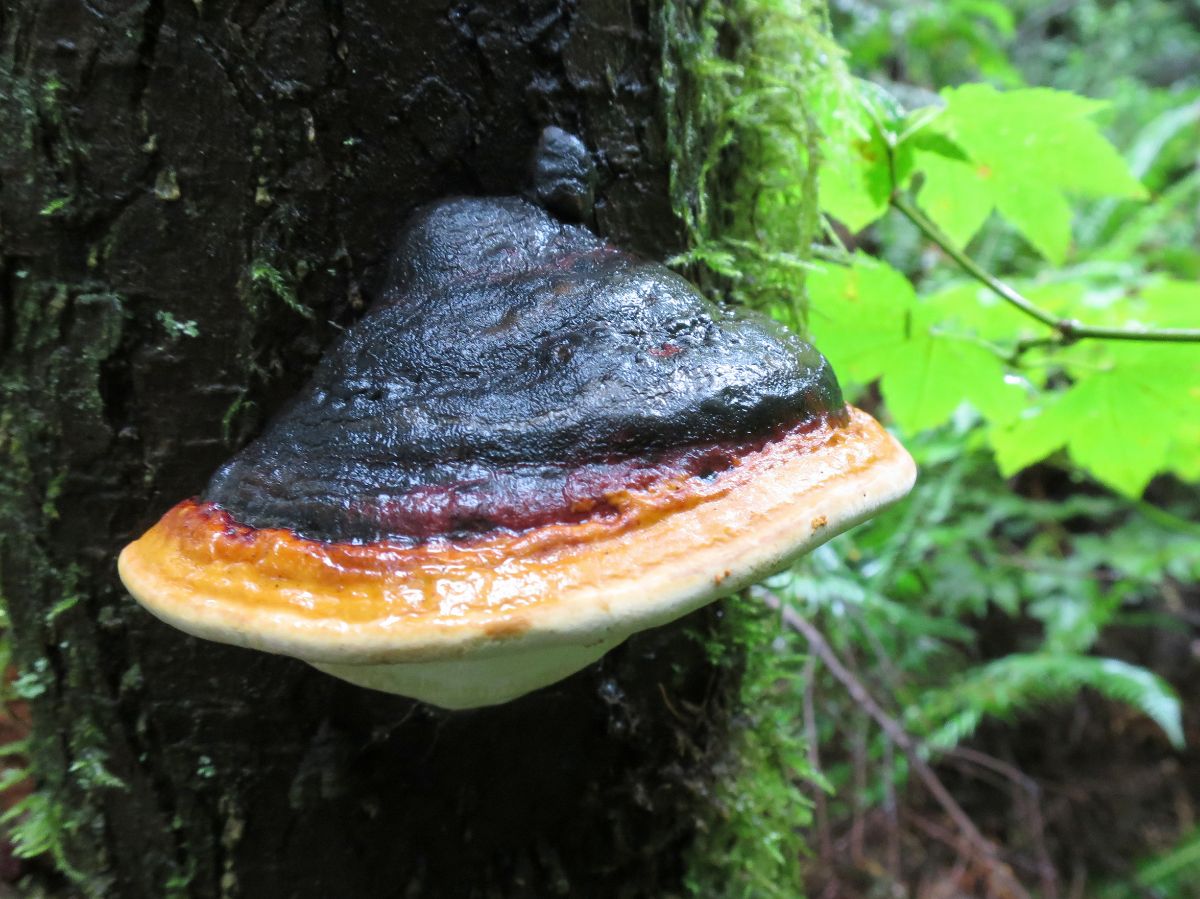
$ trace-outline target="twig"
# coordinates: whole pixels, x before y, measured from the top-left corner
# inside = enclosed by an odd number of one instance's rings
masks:
[[[995,277],[971,258],[899,191],[894,191],[891,197],[891,205],[914,224],[925,236],[936,244],[969,274],[1007,302],[1054,331],[1055,338],[1024,343],[1021,350],[1045,344],[1066,345],[1085,339],[1181,343],[1200,342],[1200,329],[1143,329],[1090,326],[1072,319],[1060,318],[1040,308],[1010,285]]]
[[[909,813],[909,821],[919,830],[958,853],[955,866],[950,878],[951,882],[960,883],[967,877],[968,872],[967,861],[983,862],[983,872],[971,872],[975,881],[982,873],[989,891],[989,899],[1011,899],[1011,897],[1028,897],[1027,893],[1010,876],[998,885],[997,869],[991,861],[978,855],[961,835],[956,835],[938,824],[917,814]],[[970,895],[978,895],[973,889]]]
[[[961,835],[963,842],[977,859],[982,862],[1002,880],[1012,895],[1029,899],[1029,894],[1020,886],[999,856],[996,846],[984,836],[942,783],[920,752],[917,742],[896,720],[888,715],[858,679],[848,670],[817,628],[788,606],[776,594],[759,586],[752,591],[770,608],[779,613],[783,622],[803,636],[811,649],[870,718],[874,720],[888,738],[905,753],[910,765],[937,803],[954,823]]]
[[[867,791],[867,778],[866,747],[869,722],[860,716],[855,719],[855,728],[851,744],[851,751],[853,767],[853,794],[851,798],[852,816],[850,835],[850,855],[855,867],[861,869],[865,863],[865,837],[866,819],[863,806],[863,798]]]
[[[803,674],[805,686],[803,698],[804,728],[810,765],[814,771],[821,771],[821,762],[819,748],[819,735],[816,723],[813,686],[816,663],[815,658],[811,657],[806,662]],[[828,869],[832,869],[833,858],[832,841],[828,812],[828,802],[823,788],[818,785],[815,789],[815,816],[818,833],[818,843],[821,862]]]
[[[1014,766],[995,757],[966,747],[955,747],[947,751],[947,757],[959,760],[967,764],[993,773],[1007,780],[1015,787],[1021,790],[1024,796],[1025,814],[1033,840],[1037,858],[1036,869],[1041,881],[1041,894],[1044,899],[1058,899],[1058,877],[1046,844],[1044,822],[1041,807],[1041,789],[1036,781]]]
[[[887,836],[886,853],[887,867],[894,882],[901,882],[900,829],[898,811],[899,807],[895,779],[895,761],[894,757],[895,747],[891,741],[885,741],[885,747],[883,775],[885,779],[885,815],[887,822]]]
[[[682,723],[688,723],[688,720],[674,707],[669,698],[666,688],[660,681],[657,685],[663,702],[668,710],[676,720]]]
[[[875,658],[888,682],[897,686],[902,686],[905,680],[905,675],[896,665],[886,651],[878,637],[868,622],[862,608],[857,605],[848,605],[847,610],[848,617],[853,618],[870,647]]]

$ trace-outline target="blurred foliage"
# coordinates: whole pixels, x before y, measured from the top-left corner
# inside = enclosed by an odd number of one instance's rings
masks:
[[[828,623],[830,643],[853,656],[865,651],[891,673],[887,679],[898,715],[933,748],[947,748],[969,736],[985,714],[1011,718],[1086,686],[1137,707],[1157,723],[1171,743],[1183,742],[1179,698],[1160,677],[1122,661],[1088,655],[1104,627],[1115,624],[1184,629],[1186,623],[1157,607],[1163,583],[1200,580],[1200,527],[1163,508],[1132,503],[1115,496],[1080,493],[1061,499],[1032,499],[1009,490],[969,422],[922,432],[907,441],[923,471],[911,500],[816,551],[802,567],[773,579],[773,587],[799,609]],[[981,646],[979,624],[991,613],[1036,623],[1035,627],[1013,627],[1014,651],[992,660]],[[1181,503],[1178,512],[1194,512],[1194,504]]]
[[[770,583],[782,600],[816,621],[852,672],[934,760],[950,757],[990,728],[1014,726],[1087,694],[1145,717],[1161,758],[1184,752],[1187,714],[1176,686],[1106,634],[1188,635],[1196,629],[1186,601],[1199,581],[1200,445],[1200,346],[1071,339],[999,299],[978,277],[983,271],[1012,284],[1047,316],[1111,328],[1200,328],[1200,5],[1193,2],[831,0],[832,23],[841,48],[830,42],[822,6],[802,0],[668,3],[662,20],[674,201],[693,248],[676,262],[717,297],[757,307],[812,333],[839,373],[848,396],[873,409],[901,434],[922,469],[911,499],[822,549]],[[894,821],[909,763],[842,684],[818,667],[780,621],[741,600],[729,607],[731,643],[748,648],[732,754],[688,870],[692,894],[717,896],[799,895],[797,826],[811,819],[799,785],[818,785],[815,823],[824,862],[831,825],[879,808]],[[1113,848],[1086,886],[1107,875],[1114,896],[1140,890],[1175,897],[1199,880],[1194,834],[1180,829],[1171,839]],[[809,242],[817,234],[813,188],[817,174],[827,229],[814,266]],[[910,895],[876,865],[864,894]],[[991,764],[1036,793],[1036,776],[992,758]],[[955,253],[966,253],[982,267],[972,275]]]
[[[811,334],[839,373],[848,397],[876,411],[910,447],[922,471],[911,499],[817,552],[769,584],[785,601],[816,622],[859,679],[936,761],[963,749],[988,750],[987,738],[1091,697],[1144,716],[1150,745],[1136,744],[1149,772],[1184,756],[1189,714],[1176,670],[1155,670],[1156,655],[1129,648],[1197,637],[1200,567],[1200,345],[1068,339],[1001,299],[895,207],[906,202],[950,245],[1054,317],[1106,328],[1200,328],[1200,2],[831,0],[834,29],[856,79],[830,77],[806,108],[823,129],[820,201],[828,226],[820,262],[808,276]],[[865,807],[895,819],[896,794],[908,784],[908,764],[841,685],[823,671],[807,687],[823,772],[832,788],[817,823],[861,821]],[[1175,833],[1147,826],[1145,840],[1081,862],[1060,833],[1058,862],[1086,867],[1049,876],[1078,895],[1191,897],[1200,881],[1197,836],[1183,814]],[[867,895],[911,895],[876,866]],[[1132,806],[1117,815],[1148,819],[1162,810]],[[1035,784],[1038,771],[1010,771],[1008,776]],[[1034,851],[1025,844],[1003,848],[1015,858]]]
[[[1180,695],[1163,677],[1145,667],[1096,651],[1106,630],[1194,634],[1194,616],[1164,596],[1200,581],[1200,526],[1194,522],[1199,504],[1191,494],[1157,506],[1089,489],[1083,480],[1053,499],[1020,495],[1002,478],[973,415],[959,414],[954,422],[906,438],[922,472],[911,499],[821,548],[792,571],[773,578],[769,585],[796,609],[820,624],[829,641],[886,708],[936,759],[971,740],[982,721],[1017,723],[1037,718],[1049,704],[1070,703],[1084,689],[1137,710],[1158,726],[1161,748],[1146,760],[1154,769],[1185,741]],[[867,740],[866,763],[874,775],[865,780],[854,744],[861,741],[867,716],[827,674],[811,684],[824,774],[833,785],[830,815],[847,822],[865,807],[886,808],[908,781],[907,763],[878,732]],[[1158,896],[1191,896],[1184,890],[1200,882],[1200,860],[1194,844],[1181,844],[1139,866],[1135,880],[1114,880],[1108,896],[1153,880]],[[1113,845],[1112,867],[1132,865],[1135,849]],[[1051,730],[1040,739],[1063,739]]]
[[[838,370],[861,384],[879,378],[888,409],[909,432],[937,425],[966,402],[987,422],[989,438],[1003,470],[1010,474],[1065,448],[1073,462],[1116,490],[1139,496],[1154,475],[1168,472],[1188,481],[1200,478],[1200,344],[1056,340],[1048,326],[1010,307],[977,280],[954,272],[908,278],[885,263],[860,254],[823,267],[811,280],[814,335]],[[1146,193],[1116,149],[1102,137],[1093,118],[1103,104],[1067,93],[1041,88],[1002,91],[981,83],[942,91],[941,103],[907,111],[874,86],[849,101],[852,133],[865,135],[844,152],[846,122],[832,123],[828,155],[843,149],[822,173],[822,205],[830,216],[856,232],[886,215],[899,194],[913,191],[926,216],[958,248],[971,242],[996,211],[1003,220],[991,226],[1019,233],[1048,265],[1019,260],[1008,272],[997,258],[993,273],[1022,277],[1023,292],[1048,314],[1094,326],[1144,328],[1200,325],[1200,284],[1148,267],[1136,251],[1153,230],[1134,220],[1145,207],[1113,208],[1114,227],[1074,228],[1071,197],[1142,199]],[[1200,127],[1200,102],[1174,111],[1173,128]],[[1163,131],[1161,116],[1148,126]]]
[[[1200,828],[1197,828],[1165,852],[1140,864],[1133,877],[1108,884],[1097,893],[1098,899],[1127,899],[1131,894],[1152,897],[1178,897],[1182,899],[1192,899],[1200,894],[1200,886],[1196,879],[1196,872],[1200,870]]]

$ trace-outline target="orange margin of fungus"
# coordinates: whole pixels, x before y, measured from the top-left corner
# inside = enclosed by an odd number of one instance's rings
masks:
[[[308,540],[284,529],[246,527],[210,504],[182,501],[120,555],[119,572],[130,592],[156,616],[197,636],[320,662],[365,664],[454,658],[467,654],[507,652],[523,647],[608,640],[666,622],[758,579],[908,493],[916,470],[906,451],[869,415],[850,407],[848,425],[796,429],[750,453],[714,479],[663,479],[648,489],[606,497],[619,514],[578,523],[549,525],[520,534],[496,533],[458,542],[339,544]]]

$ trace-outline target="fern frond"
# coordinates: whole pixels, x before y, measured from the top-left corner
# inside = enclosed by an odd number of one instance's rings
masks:
[[[1008,720],[1043,703],[1070,700],[1081,689],[1090,688],[1113,700],[1132,706],[1158,724],[1173,745],[1181,748],[1184,744],[1180,702],[1173,689],[1161,678],[1144,668],[1116,659],[1079,655],[1059,655],[1032,653],[1011,655],[974,669],[953,687],[940,689],[927,695],[919,707],[919,718],[926,722],[929,745],[942,749],[951,748],[970,736],[986,715]]]

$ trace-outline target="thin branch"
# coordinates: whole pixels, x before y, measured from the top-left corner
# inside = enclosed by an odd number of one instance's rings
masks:
[[[862,800],[867,791],[867,742],[870,723],[865,717],[858,716],[855,721],[855,728],[851,744],[851,750],[853,766],[853,793],[851,798],[852,816],[850,835],[850,854],[855,867],[860,869],[864,867],[866,855],[865,849],[866,818]]]
[[[965,271],[1011,305],[1053,330],[1056,336],[1053,340],[1035,342],[1027,345],[1032,346],[1048,343],[1067,345],[1083,339],[1181,343],[1200,342],[1200,329],[1143,329],[1090,326],[1072,319],[1060,318],[1040,308],[1010,285],[995,277],[971,258],[899,191],[894,191],[891,197],[891,205],[914,224],[927,238],[936,244]]]
[[[899,809],[896,785],[895,745],[890,741],[885,741],[883,774],[885,792],[884,809],[887,825],[886,857],[888,870],[894,882],[900,883],[902,877],[901,866]]]
[[[927,836],[943,844],[958,854],[955,864],[945,882],[957,884],[961,888],[966,886],[966,880],[971,875],[973,880],[978,880],[979,874],[967,865],[969,861],[979,862],[978,855],[962,836],[954,833],[941,825],[910,811],[908,821]],[[998,884],[995,870],[985,864],[981,872],[985,880],[988,899],[1010,899],[1014,896],[1010,881],[1002,884]],[[954,895],[981,895],[977,890],[970,893],[957,893]],[[1019,894],[1028,898],[1028,893],[1023,892]]]
[[[971,766],[994,773],[1007,780],[1020,791],[1019,795],[1023,796],[1024,815],[1028,823],[1028,831],[1032,838],[1037,858],[1036,869],[1041,881],[1041,899],[1058,899],[1058,875],[1051,859],[1045,839],[1044,819],[1041,808],[1041,789],[1036,781],[1014,766],[995,757],[970,748],[958,746],[947,750],[946,757],[952,760],[957,759]]]
[[[811,649],[846,690],[850,696],[882,730],[889,740],[904,752],[911,766],[937,803],[954,823],[972,854],[1002,880],[1012,895],[1028,898],[1028,892],[1017,883],[1009,868],[1000,858],[996,846],[984,836],[942,783],[921,753],[917,742],[900,723],[886,713],[858,678],[848,670],[818,629],[785,603],[774,593],[759,586],[752,591],[772,610],[778,612],[785,624],[802,635]]]
[[[819,747],[819,734],[817,729],[813,686],[815,679],[816,657],[810,657],[806,662],[803,674],[805,686],[803,698],[804,727],[810,765],[814,771],[821,771],[821,761]],[[824,788],[818,786],[815,790],[815,817],[818,834],[818,842],[821,862],[828,869],[832,869],[833,861],[832,838],[829,824],[828,803]]]

